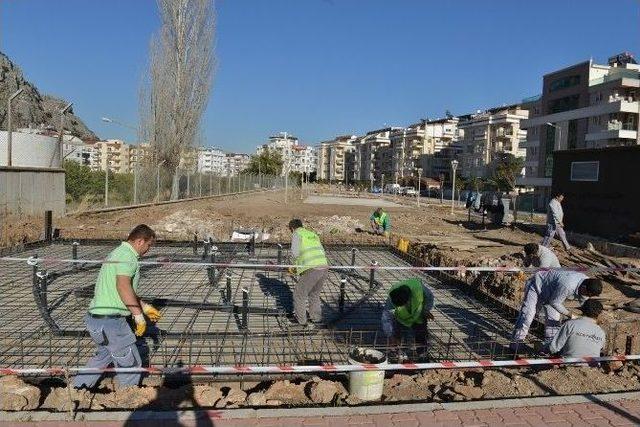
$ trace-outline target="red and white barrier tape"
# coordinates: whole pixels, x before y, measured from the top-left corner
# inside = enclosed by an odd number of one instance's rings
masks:
[[[567,358],[550,358],[506,360],[450,361],[423,363],[382,364],[359,364],[337,365],[330,364],[306,366],[300,365],[250,366],[241,365],[231,366],[193,366],[178,368],[155,367],[117,368],[86,368],[82,367],[29,369],[0,368],[0,375],[37,375],[60,376],[66,373],[77,374],[114,373],[145,373],[154,375],[171,374],[191,374],[195,375],[206,374],[279,374],[328,372],[336,373],[370,371],[387,371],[449,369],[487,368],[510,367],[518,367],[548,365],[563,365],[617,361],[622,362],[640,360],[640,355],[622,355],[618,356]]]
[[[371,265],[334,265],[323,267],[313,266],[314,268],[338,271],[343,270],[381,270],[414,271],[473,272],[533,273],[551,271],[596,272],[613,272],[617,271],[640,272],[640,267],[586,267],[580,266],[552,268],[505,266],[415,266],[386,266],[373,264]],[[292,264],[251,263],[185,262],[181,261],[159,260],[161,261],[138,261],[138,265],[158,265],[166,267],[188,267],[203,268],[207,267],[228,268],[249,268],[271,270],[284,270],[303,266]],[[13,262],[24,262],[31,266],[50,263],[93,264],[133,263],[132,262],[91,259],[68,259],[49,257],[38,258],[34,257],[0,257],[0,261]]]

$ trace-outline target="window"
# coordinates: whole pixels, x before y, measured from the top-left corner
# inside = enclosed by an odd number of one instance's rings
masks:
[[[578,85],[580,82],[580,75],[572,75],[574,76],[569,76],[557,79],[551,82],[549,86],[549,92],[553,92],[562,89]]]
[[[599,177],[599,161],[587,161],[583,162],[571,162],[571,181],[598,181]]]
[[[573,95],[553,100],[549,102],[549,114],[557,113],[570,110],[577,109],[579,106],[579,95]]]

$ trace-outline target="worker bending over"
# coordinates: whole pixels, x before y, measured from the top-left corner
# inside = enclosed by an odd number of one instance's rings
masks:
[[[560,264],[558,259],[554,252],[550,248],[534,243],[529,243],[524,246],[525,258],[524,264],[526,268],[532,265],[536,267],[547,268],[559,268]]]
[[[548,344],[558,331],[562,315],[572,318],[576,317],[563,305],[566,299],[576,299],[583,303],[589,297],[598,296],[602,291],[602,284],[599,279],[591,278],[579,272],[553,270],[535,273],[526,283],[523,300],[519,316],[516,323],[513,338],[515,343],[522,342],[527,336],[531,323],[540,309],[544,309],[545,321],[545,343]]]
[[[294,319],[301,325],[307,326],[307,301],[309,316],[312,323],[320,323],[322,319],[320,294],[328,273],[328,263],[324,249],[317,234],[304,228],[301,219],[292,219],[289,223],[289,228],[292,233],[291,253],[295,260],[296,273],[300,277],[293,291]]]
[[[396,284],[390,289],[382,316],[382,328],[384,333],[392,345],[398,344],[405,333],[413,332],[414,337],[416,342],[425,345],[427,337],[427,321],[433,319],[431,312],[434,306],[434,298],[433,294],[422,282],[421,278],[413,278],[402,281]]]
[[[582,304],[581,309],[583,316],[566,322],[561,326],[558,332],[551,342],[549,348],[550,353],[554,354],[558,354],[564,357],[599,357],[605,342],[605,333],[601,327],[597,323],[599,316],[603,309],[602,303],[593,299],[589,299]]]
[[[382,208],[377,208],[373,213],[370,218],[371,224],[372,229],[375,234],[384,235],[387,237],[389,236],[390,226],[390,222],[388,213],[384,212]]]
[[[103,369],[113,365],[117,368],[127,368],[140,367],[142,363],[135,339],[145,334],[146,326],[145,314],[151,322],[157,322],[161,317],[159,311],[141,300],[136,294],[140,276],[138,259],[147,252],[155,242],[155,232],[146,225],[142,224],[135,227],[130,233],[126,242],[123,242],[108,255],[107,262],[103,263],[98,275],[93,296],[85,320],[86,327],[97,348],[96,355],[89,360],[86,367]],[[74,384],[76,388],[84,387],[93,388],[100,379],[101,373],[80,374],[75,377]],[[141,377],[140,373],[117,373],[116,378],[122,386],[138,385]],[[134,332],[128,322],[133,317]]]

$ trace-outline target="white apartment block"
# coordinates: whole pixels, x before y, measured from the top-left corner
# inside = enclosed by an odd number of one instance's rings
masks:
[[[629,53],[623,53],[610,58],[607,65],[597,64],[590,60],[548,74],[543,77],[543,91],[541,96],[537,97],[531,117],[521,123],[522,127],[528,130],[527,140],[523,145],[526,149],[525,176],[518,180],[518,184],[530,188],[534,188],[540,197],[538,205],[544,204],[544,200],[549,196],[552,182],[553,160],[553,152],[559,150],[608,147],[640,144],[638,126],[640,115],[639,105],[640,87],[640,67]]]
[[[197,168],[198,172],[209,174],[222,175],[226,173],[227,159],[226,153],[222,149],[215,147],[200,147],[198,151]]]
[[[402,128],[394,127],[389,127],[381,129],[375,130],[369,132],[365,135],[357,138],[354,142],[355,148],[355,158],[354,173],[358,180],[363,181],[368,181],[372,179],[376,181],[382,181],[382,175],[384,175],[388,182],[392,182],[394,175],[392,164],[393,150],[390,145],[390,133]]]
[[[427,121],[426,127],[424,149],[419,161],[422,172],[422,176],[440,179],[449,179],[451,174],[451,161],[460,157],[461,149],[459,142],[464,137],[464,131],[458,128],[459,118],[451,116]]]
[[[529,111],[520,104],[498,107],[459,117],[458,128],[462,131],[464,136],[459,143],[462,151],[460,155],[460,175],[468,178],[477,177],[488,177],[489,171],[489,166],[499,153],[510,153],[517,157],[525,157],[525,149],[520,146],[520,142],[526,139],[526,130],[521,128],[521,121],[529,118]]]
[[[72,161],[86,166],[90,166],[92,157],[95,150],[92,144],[86,143],[79,138],[65,132],[63,139],[63,160],[68,161]]]
[[[353,176],[346,175],[346,170],[347,154],[355,149],[354,142],[358,137],[352,135],[337,136],[333,140],[321,142],[317,150],[317,179],[344,182],[353,181]]]
[[[316,171],[317,163],[316,150],[310,146],[299,144],[298,138],[286,132],[282,132],[269,138],[269,142],[259,147],[255,152],[259,155],[266,149],[280,153],[283,163],[282,177],[288,172],[311,173]]]

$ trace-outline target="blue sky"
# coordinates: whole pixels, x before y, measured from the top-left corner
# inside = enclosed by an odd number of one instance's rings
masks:
[[[621,0],[611,3],[598,0],[476,1],[378,0],[219,0],[216,5],[218,11],[217,48],[218,64],[211,99],[203,121],[204,145],[217,145],[231,151],[252,151],[272,133],[287,130],[307,143],[316,143],[339,134],[358,134],[387,125],[406,125],[425,117],[441,117],[447,109],[457,115],[516,101],[540,92],[543,74],[592,57],[602,63],[611,55],[626,50],[640,56],[640,1]],[[100,116],[109,116],[135,126],[138,118],[138,87],[146,68],[148,41],[159,24],[155,0],[0,0],[0,49],[22,68],[26,75],[42,92],[57,95],[74,102],[75,111],[100,137],[135,140],[134,131],[100,122]]]

